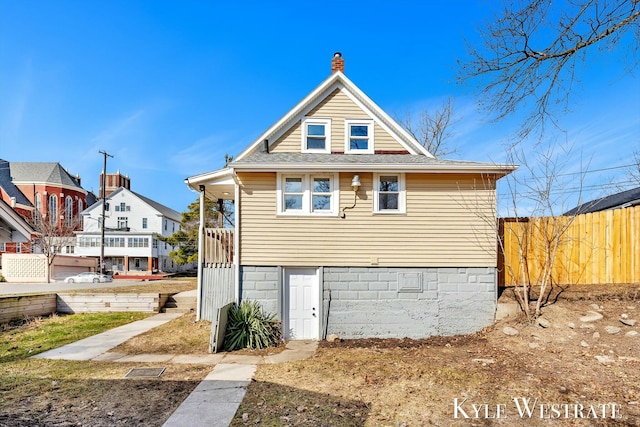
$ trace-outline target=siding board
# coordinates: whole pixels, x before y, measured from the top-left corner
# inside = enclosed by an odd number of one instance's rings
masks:
[[[403,215],[373,215],[373,177],[371,173],[360,173],[362,185],[356,207],[346,211],[346,218],[332,217],[288,217],[276,215],[276,173],[239,173],[242,184],[240,209],[241,235],[241,264],[245,265],[348,266],[365,266],[374,265],[397,266],[445,267],[449,266],[496,267],[496,229],[483,218],[495,218],[495,188],[473,190],[479,181],[464,175],[407,174],[407,213]],[[340,209],[353,205],[354,195],[350,187],[352,174],[340,173]]]
[[[373,119],[340,90],[336,89],[308,113],[306,117],[331,118],[331,147],[333,152],[345,152],[345,119]],[[301,123],[298,122],[270,146],[270,151],[276,153],[299,153],[301,149]],[[405,151],[407,150],[377,123],[374,124],[374,146],[375,150],[394,151]]]

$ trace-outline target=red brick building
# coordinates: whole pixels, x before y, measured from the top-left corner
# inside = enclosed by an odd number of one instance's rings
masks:
[[[78,230],[82,230],[81,217],[81,212],[95,202],[95,196],[81,187],[80,177],[71,175],[58,162],[10,162],[0,159],[0,198],[31,225],[37,224],[38,221],[47,221],[52,226],[58,228],[72,228]],[[73,253],[73,248],[65,248],[62,252]]]

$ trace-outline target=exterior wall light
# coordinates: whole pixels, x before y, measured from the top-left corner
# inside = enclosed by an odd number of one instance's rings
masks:
[[[352,180],[351,186],[352,186],[353,191],[357,193],[357,192],[361,185],[359,175],[357,174],[355,174]]]
[[[355,207],[357,203],[357,197],[358,191],[361,186],[360,179],[358,174],[354,174],[352,181],[351,186],[354,192],[354,203],[353,205],[349,207],[349,206],[343,208],[341,216],[342,219],[346,218],[345,210],[350,209],[356,208]]]

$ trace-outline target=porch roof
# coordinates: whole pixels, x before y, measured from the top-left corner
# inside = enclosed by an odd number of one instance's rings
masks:
[[[222,169],[190,177],[185,179],[185,182],[189,187],[198,192],[200,191],[200,186],[204,186],[205,196],[211,200],[217,200],[221,199],[226,200],[235,200],[235,179],[233,169],[227,167]]]

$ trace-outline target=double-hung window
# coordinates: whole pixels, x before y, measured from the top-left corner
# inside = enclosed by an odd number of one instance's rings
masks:
[[[278,174],[278,195],[277,210],[279,215],[306,215],[333,216],[337,215],[338,209],[338,173],[330,173],[326,174],[297,174],[293,175]]]
[[[372,120],[365,120],[347,119],[345,122],[345,153],[356,154],[374,154],[374,125]]]
[[[404,182],[404,174],[391,174],[382,173],[374,175],[374,213],[406,213],[406,206]]]
[[[296,211],[303,212],[304,186],[304,177],[300,176],[301,177],[284,177],[284,201],[283,210],[287,212],[294,212]]]
[[[331,152],[331,119],[308,118],[302,119],[302,152],[329,153]]]

